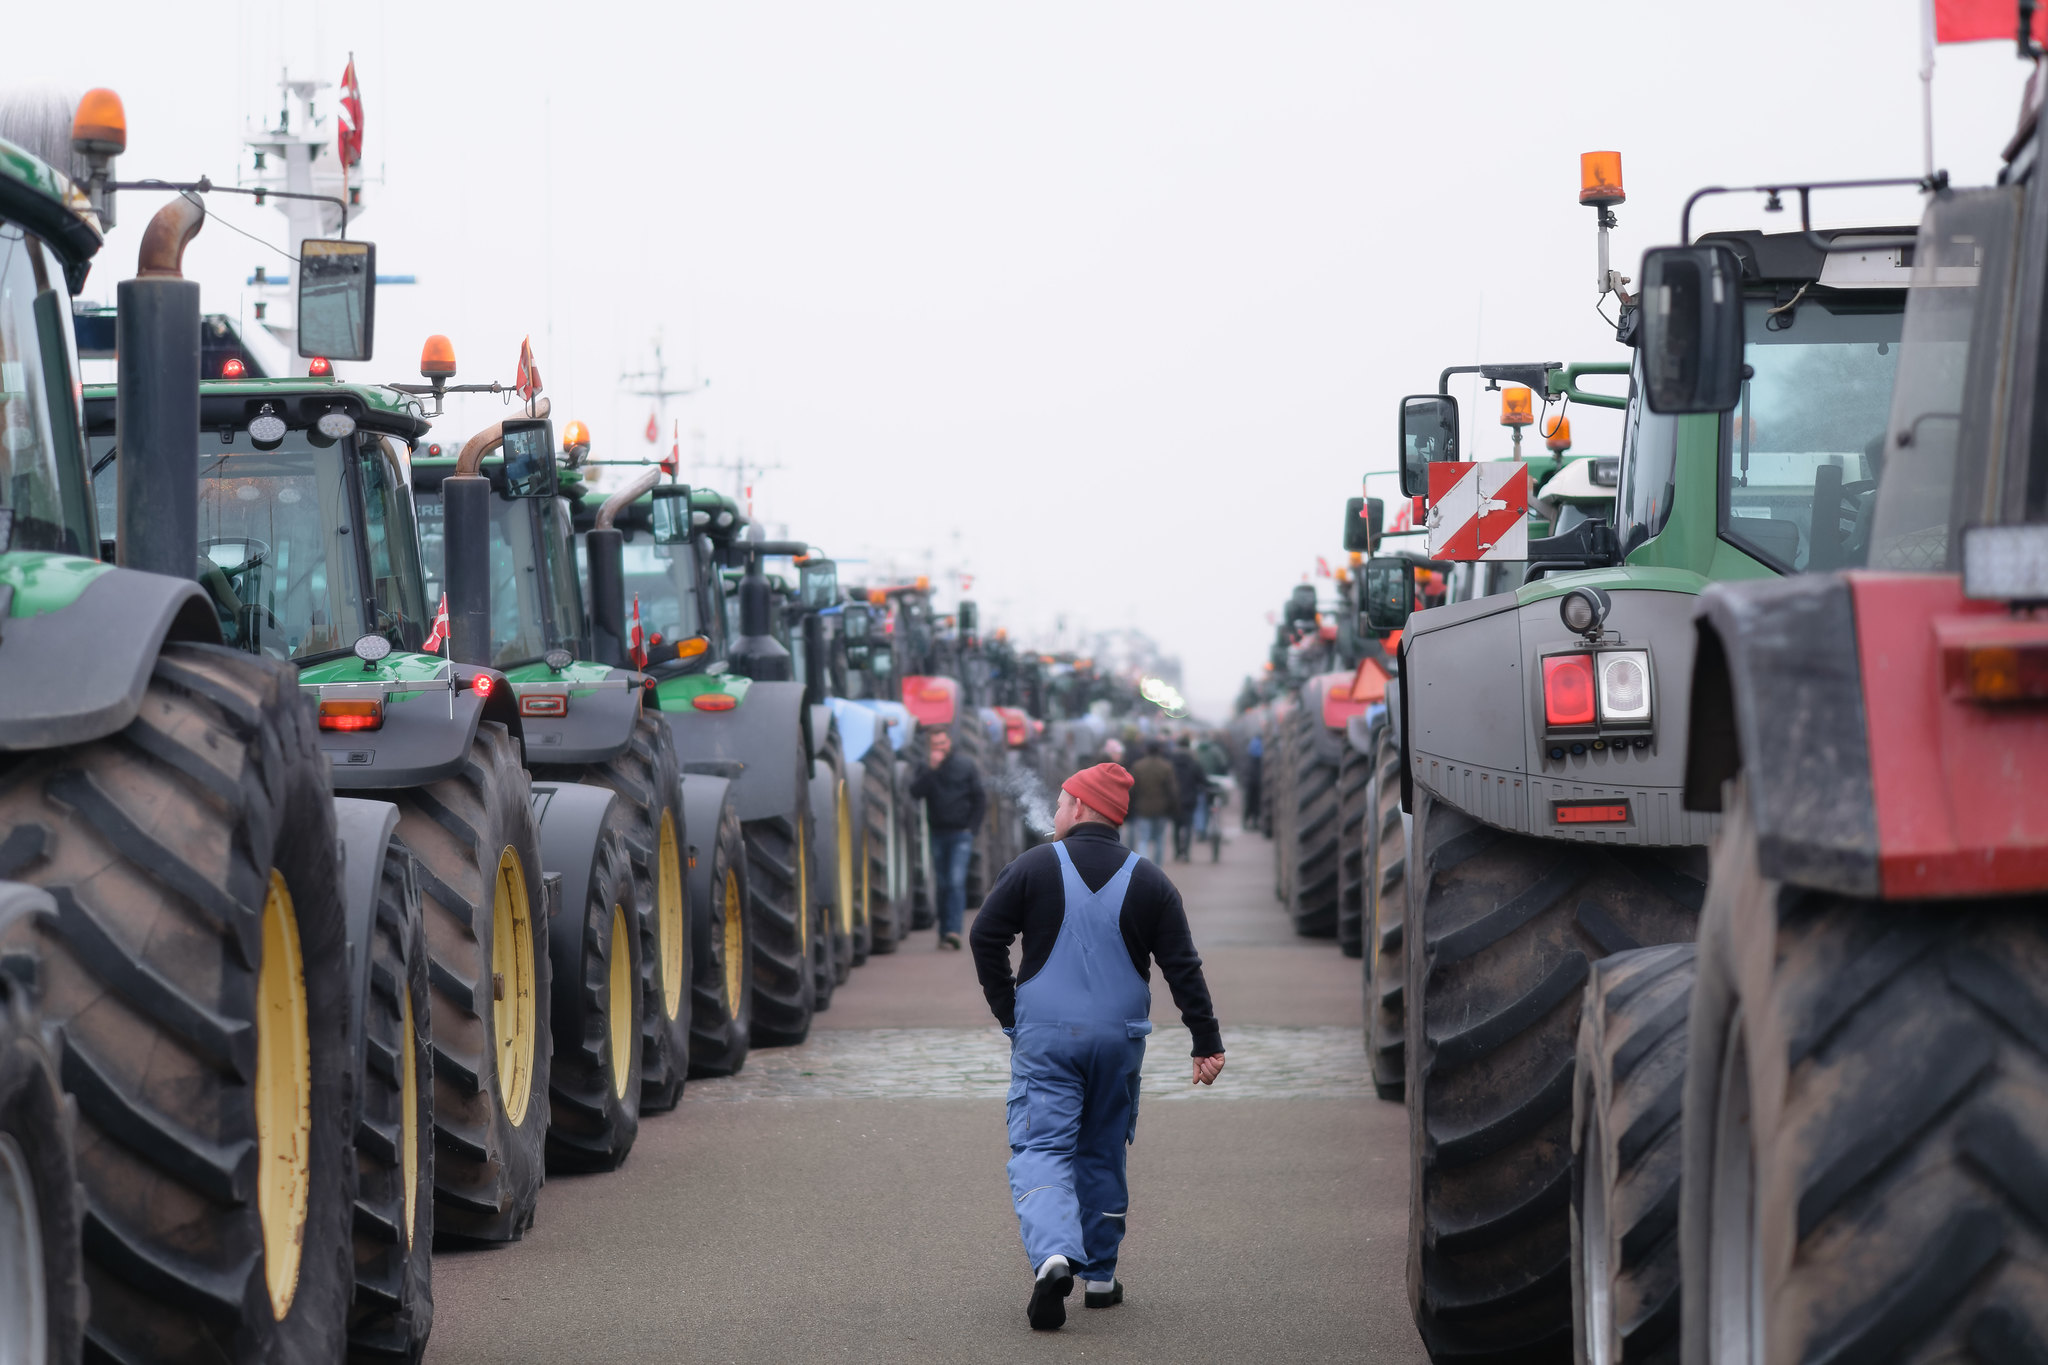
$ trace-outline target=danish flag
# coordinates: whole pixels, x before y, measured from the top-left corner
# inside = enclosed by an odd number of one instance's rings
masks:
[[[438,653],[449,637],[450,627],[447,596],[445,592],[441,595],[434,623],[421,647],[423,652]]]
[[[363,108],[361,91],[351,54],[342,78],[337,135],[337,151],[345,171],[361,162],[363,143]]]
[[[656,414],[651,412],[645,430],[645,438],[649,444],[658,444],[658,427]]]
[[[530,401],[542,390],[542,379],[535,362],[529,336],[523,339],[514,380],[515,391],[524,399]]]
[[[1528,477],[1526,463],[1515,461],[1431,463],[1429,467],[1430,489],[1426,522],[1428,552],[1431,558],[1462,561],[1521,560],[1527,558]]]
[[[631,621],[629,633],[629,649],[637,667],[644,670],[648,663],[648,653],[641,622],[639,601],[637,591],[633,597]]]

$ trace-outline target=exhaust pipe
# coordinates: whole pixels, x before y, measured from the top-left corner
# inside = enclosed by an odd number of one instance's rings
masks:
[[[449,659],[462,664],[488,666],[490,662],[490,588],[489,561],[491,494],[489,480],[479,473],[481,461],[504,443],[502,421],[477,432],[462,447],[455,470],[442,484],[444,515],[444,569],[450,621]],[[526,406],[523,416],[545,418],[551,407],[546,397],[538,397]]]
[[[190,580],[196,575],[200,357],[200,285],[182,278],[182,252],[204,224],[205,210],[195,197],[181,195],[157,211],[143,235],[136,278],[118,284],[116,429],[122,457],[117,464],[118,564]]]
[[[623,533],[615,528],[615,518],[660,482],[663,472],[659,467],[650,467],[609,497],[599,509],[593,529],[585,535],[588,565],[594,649],[598,660],[619,669],[637,666],[628,656],[623,569]]]

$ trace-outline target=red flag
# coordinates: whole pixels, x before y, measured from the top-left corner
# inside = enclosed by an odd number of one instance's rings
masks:
[[[515,391],[524,399],[530,402],[542,390],[542,379],[535,363],[529,335],[522,342],[514,383]]]
[[[679,466],[680,447],[679,442],[679,419],[676,420],[674,431],[674,438],[669,456],[660,462],[660,469],[673,477]],[[649,436],[651,442],[654,438],[654,420],[650,417]]]
[[[637,591],[633,597],[631,621],[629,636],[629,651],[637,667],[644,670],[648,663],[648,653],[642,628]]]
[[[1936,43],[1956,43],[1995,40],[2016,41],[2018,29],[2018,7],[2014,0],[1932,0]],[[2037,42],[2048,41],[2048,8],[2036,10],[2033,17],[2033,36]]]
[[[351,55],[340,82],[342,92],[339,102],[340,112],[338,117],[337,150],[344,168],[351,168],[359,164],[362,158],[363,136],[363,109],[361,92]]]
[[[1332,576],[1329,564],[1323,556],[1317,556],[1316,561],[1316,573],[1318,577],[1328,578]]]
[[[645,439],[650,444],[656,444],[658,440],[658,430],[657,415],[651,412],[645,430]]]
[[[450,626],[447,596],[445,592],[441,595],[436,616],[431,629],[421,647],[423,652],[438,653],[441,647],[449,638]]]

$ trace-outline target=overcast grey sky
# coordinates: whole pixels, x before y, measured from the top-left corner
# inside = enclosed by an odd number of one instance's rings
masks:
[[[761,515],[841,556],[972,572],[992,618],[1030,636],[1055,622],[1141,626],[1184,660],[1191,699],[1218,715],[1271,636],[1265,615],[1335,542],[1342,502],[1368,470],[1391,469],[1396,401],[1453,362],[1622,358],[1594,309],[1592,213],[1576,205],[1578,152],[1620,149],[1628,178],[1615,262],[1631,275],[1643,247],[1674,239],[1682,198],[1701,184],[1919,173],[1919,11],[1913,0],[1725,0],[1719,4],[919,3],[463,4],[148,3],[55,7],[9,15],[16,79],[70,91],[110,84],[125,97],[132,136],[122,175],[234,179],[245,125],[274,109],[280,68],[336,80],[352,49],[364,87],[371,203],[352,234],[378,241],[381,268],[420,280],[380,294],[376,378],[409,378],[427,332],[451,335],[467,378],[509,378],[521,336],[531,333],[559,422],[581,416],[607,455],[641,454],[648,403],[619,392],[660,328],[671,364],[712,379],[710,391],[677,404],[685,448],[781,464],[756,486]],[[1966,184],[1990,179],[2025,73],[2002,42],[1943,50],[1936,80],[1937,160]],[[187,258],[212,311],[241,311],[240,281],[274,254],[213,224]],[[112,297],[152,206],[133,194],[87,294]],[[1911,193],[1838,200],[1829,221],[1912,221]],[[281,242],[280,214],[215,197],[218,216]],[[1505,436],[1466,390],[1479,458],[1505,453]],[[1769,226],[1748,202],[1709,211],[1704,226]],[[1583,413],[1578,449],[1613,450],[1614,425]],[[478,405],[452,411],[441,432],[459,436],[492,417]]]

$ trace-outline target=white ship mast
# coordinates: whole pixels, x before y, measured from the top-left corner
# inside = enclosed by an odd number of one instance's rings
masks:
[[[316,200],[278,198],[269,201],[288,221],[288,250],[296,261],[305,239],[333,238],[362,213],[363,166],[349,174],[336,151],[336,131],[332,114],[320,115],[316,108],[316,94],[333,87],[331,82],[292,78],[286,70],[279,83],[280,104],[275,125],[247,133],[244,144],[253,152],[253,167],[246,169],[241,183],[252,188],[331,196],[348,204],[346,216],[339,204]],[[295,281],[287,270],[258,265],[254,273],[260,297],[256,314],[263,327],[288,349],[295,372],[304,373],[307,362],[297,357]]]

